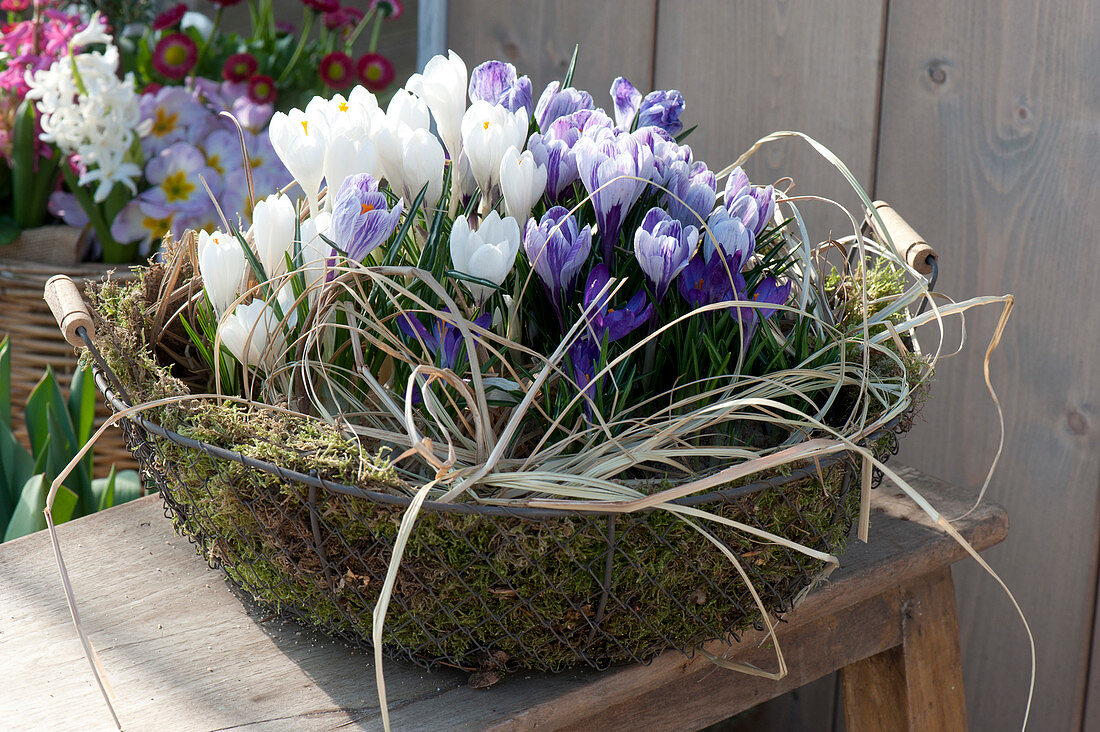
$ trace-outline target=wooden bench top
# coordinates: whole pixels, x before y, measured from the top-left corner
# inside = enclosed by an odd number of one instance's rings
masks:
[[[158,497],[151,496],[59,527],[59,535],[84,624],[103,663],[116,696],[116,708],[125,730],[260,730],[381,729],[371,654],[296,625],[249,612],[216,570],[210,570],[163,516]],[[947,567],[965,555],[956,542],[932,528],[917,508],[890,485],[874,491],[870,544],[853,543],[841,558],[841,568],[782,623],[780,636],[791,674],[778,683],[716,668],[707,659],[668,652],[647,665],[549,675],[516,672],[486,691],[469,688],[465,672],[427,672],[406,662],[387,661],[385,669],[393,729],[552,729],[613,720],[617,729],[695,729],[808,682],[842,665],[824,656],[841,654],[851,663],[895,644],[890,622],[879,629],[854,632],[861,616],[898,601],[891,589]],[[47,534],[43,532],[0,545],[0,714],[7,729],[114,729],[72,625]],[[987,503],[955,525],[981,551],[1006,537],[1008,520],[1002,507]],[[952,487],[908,468],[900,472],[947,517],[959,516],[967,507]],[[710,650],[775,669],[774,651],[759,645],[763,635],[751,633],[732,650],[712,643]]]

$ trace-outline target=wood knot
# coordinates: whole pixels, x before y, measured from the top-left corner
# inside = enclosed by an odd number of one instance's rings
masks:
[[[1074,410],[1069,412],[1066,418],[1067,425],[1070,432],[1075,435],[1085,435],[1089,430],[1089,423],[1086,417],[1078,411]]]

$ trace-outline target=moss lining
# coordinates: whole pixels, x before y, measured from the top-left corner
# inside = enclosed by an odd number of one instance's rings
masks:
[[[607,516],[531,519],[422,512],[401,564],[383,638],[388,651],[426,665],[484,666],[487,658],[537,670],[558,670],[584,663],[598,666],[651,657],[671,646],[687,650],[709,639],[734,636],[762,620],[734,565],[690,524],[664,510],[616,517],[612,540]],[[142,464],[157,480],[179,531],[195,540],[202,554],[261,602],[346,638],[369,641],[373,609],[383,582],[403,509],[324,490],[311,497],[308,486],[150,436],[154,448]],[[382,450],[350,441],[331,425],[259,409],[197,401],[156,411],[147,416],[182,435],[329,480],[379,491],[406,492]],[[703,508],[833,554],[841,552],[858,509],[858,491],[850,489],[846,461],[815,475]],[[104,356],[137,401],[188,393],[187,387],[154,359],[144,312],[158,274],[155,268],[129,287],[108,283],[92,290]],[[742,532],[711,522],[704,529],[740,557],[770,611],[781,614],[823,568],[823,563],[776,545],[748,539]],[[604,597],[604,571],[610,545],[613,583]]]

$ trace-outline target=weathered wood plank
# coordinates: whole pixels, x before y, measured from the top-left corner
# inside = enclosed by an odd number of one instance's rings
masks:
[[[866,188],[872,185],[885,2],[795,0],[791,2],[730,2],[726,0],[660,0],[658,17],[655,88],[677,88],[686,96],[685,124],[700,124],[687,140],[697,155],[716,170],[732,162],[762,136],[777,130],[802,130],[834,151]],[[787,140],[774,143],[754,157],[746,168],[755,182],[772,182],[784,176],[793,176],[797,185],[791,195],[812,194],[831,197],[852,208],[855,200],[835,169],[801,141]],[[830,205],[802,203],[814,242],[852,233],[849,221]]]
[[[901,591],[901,612],[898,618],[902,644],[841,669],[846,727],[852,730],[876,730],[964,732],[967,728],[964,695],[962,684],[954,588],[950,568],[945,568],[907,584]]]
[[[376,729],[379,718],[370,656],[290,624],[250,617],[216,571],[206,568],[186,541],[174,535],[151,497],[58,527],[83,619],[115,689],[118,710],[127,729],[205,730],[249,725],[261,729],[328,729],[345,723]],[[580,723],[601,699],[634,700],[638,706],[670,704],[668,698],[651,692],[705,676],[722,687],[730,704],[746,682],[742,676],[713,669],[706,660],[669,653],[646,665],[598,673],[582,671],[558,675],[514,674],[489,691],[470,690],[459,673],[427,673],[406,663],[387,662],[385,670],[396,729],[438,729],[441,718],[457,729],[528,729],[537,724]],[[110,729],[109,721],[72,628],[46,535],[36,534],[0,547],[0,688],[0,718],[19,728]],[[871,544],[851,546],[832,580],[810,596],[784,629],[865,601],[886,589],[958,560],[963,553],[951,540],[926,527],[891,490],[877,490]],[[988,505],[959,525],[980,549],[1002,540],[1008,527],[1002,510]],[[949,512],[961,508],[947,485],[907,471],[925,495]],[[714,705],[705,696],[685,692],[686,698],[675,700],[690,716]],[[790,647],[792,674],[812,678],[805,655]],[[763,638],[750,634],[741,647],[750,649]]]
[[[605,0],[597,4],[580,0],[556,0],[552,2],[498,2],[494,0],[451,0],[448,4],[448,46],[461,55],[470,69],[486,59],[499,59],[513,63],[519,72],[531,76],[536,102],[547,82],[563,79],[576,44],[580,46],[579,60],[574,78],[575,85],[590,92],[598,105],[610,110],[609,91],[612,79],[621,74],[635,81],[639,87],[648,86],[652,78],[656,0]]]
[[[1094,289],[1100,278],[1100,258],[1093,255],[1092,233],[1100,229],[1100,127],[1100,105],[1095,72],[1100,60],[1100,16],[1094,3],[1037,3],[1009,0],[996,3],[890,3],[876,196],[890,201],[941,253],[941,290],[957,299],[979,294],[1015,293],[1019,305],[993,363],[992,378],[1004,402],[1008,430],[1004,456],[990,497],[1005,504],[1015,521],[1011,540],[988,556],[1030,616],[1038,651],[1038,682],[1032,720],[1044,729],[1074,729],[1080,725],[1095,600],[1100,428],[1100,310]],[[923,419],[906,441],[903,458],[971,490],[978,488],[998,443],[996,413],[985,392],[981,360],[997,313],[988,312],[968,319],[969,348],[961,357],[941,363]],[[975,567],[962,567],[957,574],[968,706],[974,730],[1018,728],[1023,715],[1029,668],[1027,642],[1015,613],[1000,589]],[[953,350],[958,331],[953,327],[946,347]],[[1100,697],[1089,704],[1100,715]],[[926,348],[936,335],[924,334]],[[1089,725],[1100,729],[1099,715]]]

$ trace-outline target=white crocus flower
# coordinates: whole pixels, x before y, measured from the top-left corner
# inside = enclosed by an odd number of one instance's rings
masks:
[[[247,261],[239,241],[232,235],[217,230],[212,233],[199,231],[197,248],[199,259],[199,268],[204,288],[216,314],[220,316],[240,294],[247,270]]]
[[[457,271],[501,285],[513,267],[520,244],[520,233],[519,226],[515,219],[510,217],[501,218],[496,211],[492,211],[484,218],[476,231],[470,229],[465,214],[455,218],[450,238],[450,248],[453,267]],[[480,307],[494,290],[485,286],[467,282],[466,285]]]
[[[331,210],[336,195],[346,178],[357,173],[367,173],[377,180],[381,177],[381,168],[375,148],[368,129],[349,129],[335,135],[330,139],[326,153],[324,173],[327,188],[326,201],[326,209]]]
[[[488,196],[491,189],[498,179],[501,160],[509,147],[519,148],[523,146],[528,128],[528,117],[524,108],[512,113],[502,106],[478,100],[472,104],[463,117],[462,126],[463,149],[469,159],[472,173],[481,189],[483,196]]]
[[[516,147],[510,147],[505,153],[500,164],[499,179],[507,214],[518,222],[522,228],[526,223],[533,207],[545,191],[547,179],[547,171],[545,166],[536,164],[532,152],[526,151],[520,154]]]
[[[278,111],[272,116],[269,127],[270,140],[279,158],[301,187],[309,203],[311,214],[316,212],[318,197],[323,177],[329,130],[323,110],[313,102],[319,99],[323,105],[328,103],[323,99],[315,98],[305,110],[292,109],[288,115]]]
[[[286,272],[285,254],[292,249],[295,232],[296,212],[293,204],[287,196],[280,194],[274,194],[257,202],[253,211],[251,231],[256,252],[268,278],[273,278],[279,274]]]
[[[428,108],[422,99],[404,89],[398,89],[391,99],[385,114],[386,124],[392,128],[404,125],[412,129],[428,129],[430,125],[430,114]]]
[[[257,367],[268,373],[273,370],[286,350],[286,339],[280,322],[274,309],[258,297],[248,304],[240,304],[219,322],[218,331],[222,343],[239,362],[250,367]]]
[[[375,137],[376,151],[383,170],[392,190],[401,195],[409,207],[424,186],[428,185],[423,202],[425,209],[435,208],[442,194],[443,173],[445,162],[445,153],[438,139],[425,129],[412,130],[405,125],[396,130],[386,126]]]
[[[448,56],[436,55],[428,61],[419,79],[413,83],[417,90],[417,94],[424,100],[436,122],[436,128],[452,160],[457,160],[462,147],[462,122],[466,106],[467,84],[467,69],[462,59],[453,50],[448,52]]]
[[[301,224],[300,230],[301,238],[301,252],[305,285],[311,302],[318,296],[319,286],[328,272],[329,258],[333,256],[333,251],[326,238],[331,239],[331,213],[324,211],[315,218],[310,218]]]

